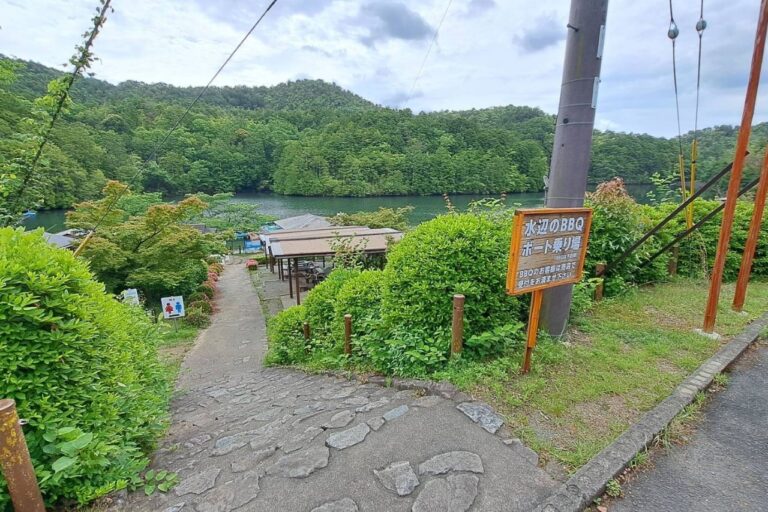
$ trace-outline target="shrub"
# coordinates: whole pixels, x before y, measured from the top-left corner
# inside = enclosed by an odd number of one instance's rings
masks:
[[[354,355],[372,364],[375,369],[383,373],[404,376],[424,377],[442,367],[447,360],[450,343],[450,335],[447,329],[442,328],[434,332],[429,332],[421,328],[396,326],[388,329],[378,324],[371,332],[359,337],[356,344],[357,351]]]
[[[387,327],[401,326],[407,328],[419,328],[431,334],[451,326],[453,294],[465,294],[464,336],[469,337],[521,318],[521,303],[517,298],[508,296],[505,291],[505,284],[511,223],[506,217],[477,214],[447,214],[422,224],[405,236],[391,251],[384,272],[384,287],[382,299],[382,316]]]
[[[359,270],[339,268],[335,270],[322,282],[310,291],[304,301],[306,321],[310,323],[313,345],[325,346],[334,344],[332,337],[332,327],[335,317],[335,305],[339,291],[346,282],[360,274]]]
[[[303,305],[292,307],[282,311],[270,319],[267,324],[267,333],[269,342],[267,355],[265,361],[269,364],[286,364],[299,362],[306,358],[306,344],[303,336],[302,327],[306,313],[306,309]]]
[[[205,281],[197,287],[197,292],[204,294],[208,299],[213,299],[215,295],[215,284],[209,281]]]
[[[209,264],[209,272],[215,272],[216,274],[220,274],[224,271],[224,267],[221,263],[217,262],[214,262]]]
[[[187,324],[200,328],[204,328],[210,326],[210,315],[198,302],[186,309],[184,320]]]
[[[599,263],[611,263],[656,223],[648,208],[638,205],[628,194],[621,179],[617,178],[611,181],[600,184],[595,192],[588,195],[585,206],[593,208],[593,217],[584,272],[587,277],[595,276],[595,266]],[[626,288],[626,283],[640,283],[660,281],[666,278],[668,255],[664,255],[656,259],[654,263],[641,269],[640,265],[662,245],[658,238],[651,238],[619,264],[611,269],[605,280],[605,295],[612,295]]]
[[[467,339],[464,345],[463,357],[479,359],[485,359],[506,354],[514,349],[518,349],[524,346],[525,336],[524,324],[521,322],[515,322],[500,326],[480,334],[477,334]]]
[[[25,436],[46,503],[50,506],[63,500],[74,500],[82,504],[123,486],[147,464],[145,455],[166,426],[166,415],[171,386],[155,351],[160,334],[141,309],[122,304],[106,293],[102,284],[95,281],[86,264],[67,251],[54,248],[45,242],[39,232],[31,233],[6,228],[0,230],[0,341],[0,396],[16,399],[20,416],[28,420]],[[10,507],[5,483],[0,481],[0,510]]]
[[[361,335],[367,332],[371,323],[379,320],[381,312],[381,298],[383,286],[383,272],[376,270],[367,270],[356,275],[347,280],[339,289],[334,306],[334,314],[332,332],[335,339],[342,339],[344,330],[344,314],[352,314],[352,330],[353,336]]]
[[[201,309],[205,313],[209,315],[213,313],[213,306],[211,302],[207,299],[194,301],[189,303],[189,309]]]

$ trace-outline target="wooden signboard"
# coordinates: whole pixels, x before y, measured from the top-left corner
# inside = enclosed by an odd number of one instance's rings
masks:
[[[520,209],[516,211],[511,241],[506,286],[507,293],[516,295],[533,291],[528,328],[528,338],[523,366],[523,373],[529,372],[531,354],[535,346],[543,289],[579,282],[582,275],[593,211],[589,208],[541,208],[539,209]]]

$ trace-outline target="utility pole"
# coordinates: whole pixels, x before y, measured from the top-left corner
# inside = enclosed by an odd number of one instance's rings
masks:
[[[563,75],[548,185],[547,207],[583,207],[587,184],[587,176],[591,161],[592,134],[595,116],[606,23],[608,0],[571,0]],[[544,290],[541,314],[541,325],[550,335],[561,336],[566,329],[572,298],[573,285],[566,285]]]

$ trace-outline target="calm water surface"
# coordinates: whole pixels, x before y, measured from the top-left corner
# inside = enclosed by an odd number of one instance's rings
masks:
[[[414,209],[408,219],[413,226],[446,212],[446,205],[442,196],[375,196],[362,198],[344,197],[313,197],[285,196],[269,193],[240,193],[235,195],[234,200],[259,204],[263,213],[282,218],[311,213],[324,216],[330,216],[340,212],[350,213],[361,211],[374,211],[381,207],[397,208],[411,205]],[[39,211],[37,217],[26,222],[27,229],[42,227],[51,232],[64,230],[64,210]],[[511,206],[530,207],[544,206],[544,192],[507,194],[507,204]],[[451,195],[451,200],[457,209],[464,210],[471,201],[494,196],[480,195]],[[642,203],[649,186],[636,185],[628,187],[629,192]]]

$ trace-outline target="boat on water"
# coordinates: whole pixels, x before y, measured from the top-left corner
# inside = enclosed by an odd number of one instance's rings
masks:
[[[37,211],[28,210],[22,213],[22,219],[25,220],[35,218],[37,215]]]

